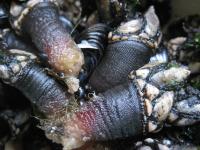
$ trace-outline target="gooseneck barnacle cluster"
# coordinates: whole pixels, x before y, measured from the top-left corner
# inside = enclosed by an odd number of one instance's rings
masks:
[[[34,63],[35,57],[26,52],[11,50],[1,58],[1,77],[6,83],[16,87],[23,92],[40,111],[48,118],[47,121],[40,119],[44,126],[43,127],[49,137],[55,141],[60,141],[64,145],[65,149],[69,149],[78,147],[88,140],[108,140],[144,134],[157,131],[166,123],[173,125],[186,125],[184,122],[191,124],[198,122],[200,118],[189,116],[200,112],[198,109],[193,109],[200,104],[190,105],[190,109],[185,109],[186,105],[194,102],[200,97],[194,93],[185,97],[185,99],[180,99],[175,97],[185,90],[185,95],[188,87],[184,87],[184,81],[190,73],[188,69],[178,64],[171,63],[163,64],[149,64],[138,70],[134,71],[129,75],[131,79],[128,82],[111,89],[94,97],[92,101],[86,103],[79,108],[74,106],[74,98],[67,93],[62,86],[58,85],[58,83],[47,75],[44,70]],[[38,89],[33,92],[29,93],[36,85],[40,85]],[[55,132],[63,129],[63,134]],[[194,89],[188,89],[192,91]]]
[[[12,29],[0,29],[0,91],[1,89],[1,84],[6,84],[19,90],[30,102],[33,109],[33,113],[39,122],[39,126],[45,133],[46,137],[57,143],[62,144],[64,150],[76,149],[90,142],[119,140],[134,137],[141,137],[141,141],[135,143],[134,149],[152,148],[152,143],[156,143],[159,149],[168,148],[165,143],[162,137],[158,140],[153,138],[145,138],[150,134],[156,134],[166,127],[180,127],[193,125],[199,123],[200,119],[200,92],[198,87],[193,82],[194,71],[187,60],[188,65],[183,64],[184,60],[182,56],[184,50],[184,56],[190,58],[198,63],[198,59],[192,59],[198,52],[198,42],[194,43],[196,48],[195,53],[191,53],[191,47],[185,47],[185,42],[191,43],[185,40],[181,42],[177,39],[170,41],[165,49],[162,42],[162,34],[159,20],[152,5],[145,13],[140,13],[130,14],[131,12],[126,1],[114,1],[104,0],[96,1],[98,13],[102,12],[106,15],[99,14],[100,21],[93,25],[89,25],[92,22],[84,23],[91,26],[85,28],[81,33],[76,32],[73,36],[69,32],[73,23],[66,23],[67,19],[62,22],[59,7],[63,5],[60,1],[50,0],[30,0],[24,2],[12,1],[10,4],[10,16],[6,18],[10,21]],[[8,130],[12,134],[0,133],[0,146],[9,140],[19,135],[27,130],[27,125],[31,115],[30,108],[23,111],[14,110],[7,108],[0,112],[1,128]],[[173,46],[174,42],[179,42],[178,46]],[[4,107],[0,103],[0,109]],[[175,59],[173,54],[177,54]],[[66,29],[65,25],[70,27]],[[21,116],[23,119],[18,120]]]

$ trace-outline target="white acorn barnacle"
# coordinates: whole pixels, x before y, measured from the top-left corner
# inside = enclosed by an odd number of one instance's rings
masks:
[[[172,39],[167,43],[167,47],[170,55],[171,57],[175,57],[177,55],[178,51],[178,48],[188,39],[185,37],[177,37],[173,39]]]
[[[147,78],[147,77],[149,74],[150,70],[148,69],[139,69],[136,71],[136,75],[141,78],[143,79]]]
[[[110,32],[108,34],[108,39],[111,39],[113,34],[114,33]]]
[[[121,40],[128,40],[129,37],[127,36],[123,36],[122,35]]]
[[[22,55],[20,56],[16,56],[16,59],[21,62],[22,61],[28,60],[27,59],[27,57]]]
[[[12,70],[14,74],[15,72],[15,74],[19,72],[20,70],[20,66],[17,64],[11,64],[10,67]]]
[[[166,70],[162,71],[161,71],[153,75],[150,80],[152,81],[156,84],[160,86],[163,86],[169,84],[173,84],[175,82],[181,82],[183,81],[189,76],[190,72],[186,67],[172,67]]]
[[[192,102],[190,104],[190,100],[194,100],[192,99],[187,100],[189,99],[185,100],[175,103],[177,104],[175,105],[178,111],[181,112],[188,113],[189,114],[196,113],[200,112],[200,104],[197,104],[195,103],[192,105],[191,106]]]
[[[149,63],[145,65],[142,67],[140,68],[143,69],[150,69],[163,63],[159,62],[152,62],[150,63]]]
[[[25,60],[28,56],[30,59],[36,59],[37,57],[33,54],[32,53],[21,50],[15,49],[11,49],[8,51],[12,54],[16,54],[19,56],[16,56],[17,60],[19,59],[19,61],[24,61],[24,58]]]
[[[159,27],[159,20],[156,14],[155,15],[155,10],[153,6],[151,6],[145,14],[146,23],[147,23],[144,30],[145,30],[146,34],[147,33],[152,37],[156,35],[158,31]]]
[[[161,150],[170,150],[166,145],[162,144],[158,144],[158,148]]]
[[[20,63],[22,67],[25,67],[27,64],[27,62],[22,62]]]
[[[170,123],[173,122],[178,119],[178,115],[176,113],[172,112],[170,112],[168,116],[168,120]]]
[[[145,104],[144,102],[147,114],[147,116],[150,116],[152,113],[152,109],[153,109],[152,105],[149,100],[145,99]]]
[[[145,90],[145,94],[147,98],[151,101],[157,96],[158,96],[159,92],[159,89],[154,86],[150,84],[147,84],[144,90]]]
[[[120,40],[120,36],[118,35],[113,35],[112,37],[112,41],[116,41]]]
[[[160,121],[164,121],[167,117],[172,107],[174,99],[174,92],[170,91],[166,92],[160,97],[156,100],[156,103],[153,109],[153,113],[154,117],[155,117]]]
[[[141,79],[137,79],[136,82],[137,80],[138,86],[140,89],[140,91],[143,90],[143,89],[146,84],[146,82],[145,81]]]
[[[153,139],[149,138],[148,138],[144,140],[145,142],[149,143],[153,143],[155,141]]]
[[[139,150],[151,150],[153,149],[149,146],[143,145],[145,146],[140,147]]]
[[[123,24],[118,27],[117,31],[121,33],[134,33],[138,31],[142,28],[143,24],[143,19],[139,18],[139,19],[132,20],[127,22]]]
[[[148,131],[151,132],[155,131],[157,128],[158,127],[157,124],[153,123],[155,122],[149,121],[148,124]]]
[[[15,17],[16,17],[20,14],[23,9],[24,8],[20,5],[18,5],[14,2],[12,2],[11,5],[10,10],[10,14],[14,16]]]
[[[5,79],[9,79],[10,77],[8,67],[7,67],[4,65],[0,65],[0,78]]]

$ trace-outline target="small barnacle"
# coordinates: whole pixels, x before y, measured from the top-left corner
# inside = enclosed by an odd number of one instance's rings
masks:
[[[185,80],[188,76],[190,73],[190,71],[186,68],[188,67],[180,67],[182,68],[174,66],[172,67],[167,70],[162,71],[155,74],[150,78],[154,84],[156,84],[162,86],[164,84],[168,84],[176,82],[181,82]]]

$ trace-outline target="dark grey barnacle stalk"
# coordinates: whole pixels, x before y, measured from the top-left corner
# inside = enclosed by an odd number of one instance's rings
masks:
[[[47,55],[48,62],[54,71],[64,75],[63,80],[68,86],[69,92],[73,93],[77,90],[79,86],[79,82],[77,77],[84,63],[84,58],[83,54],[62,24],[59,18],[58,5],[58,1],[54,0],[30,0],[22,5],[18,5],[14,2],[12,3],[10,11],[10,18],[12,27],[14,28],[16,32],[22,35],[26,35],[30,36],[33,42],[38,49],[40,51]]]
[[[148,11],[144,15],[136,16],[136,18],[131,20],[127,22],[122,23],[118,28],[108,34],[109,42],[108,47],[106,48],[104,57],[90,78],[90,82],[91,86],[95,88],[99,93],[126,81],[127,79],[127,75],[130,71],[135,70],[147,63],[148,63],[152,54],[154,49],[157,48],[161,40],[161,33],[159,29],[159,21],[156,15],[153,7],[150,7]]]
[[[158,132],[162,127],[165,124],[181,126],[193,124],[200,121],[199,115],[200,111],[199,107],[200,105],[199,91],[185,84],[185,81],[191,72],[185,67],[175,63],[164,63],[148,64],[141,68],[129,74],[130,80],[124,83],[96,96],[90,101],[80,106],[78,106],[73,97],[66,92],[65,88],[60,85],[51,77],[47,75],[43,68],[36,63],[36,57],[30,53],[17,50],[11,50],[9,51],[0,51],[0,77],[4,82],[17,88],[28,97],[33,104],[37,106],[38,110],[43,113],[45,118],[40,116],[41,128],[45,130],[47,137],[58,143],[62,143],[65,150],[79,147],[88,141],[94,140],[101,141],[124,138],[134,136],[145,134],[152,132]]]
[[[15,49],[11,49],[11,50],[4,51],[0,50],[0,75],[4,82],[18,88],[19,90],[23,91],[23,94],[28,97],[31,101],[38,109],[40,111],[48,116],[54,114],[54,115],[58,114],[56,112],[59,114],[63,114],[60,112],[64,111],[69,99],[69,94],[66,93],[65,88],[64,88],[55,81],[48,76],[43,68],[38,65],[35,64],[37,60],[37,58],[34,54],[24,51]]]

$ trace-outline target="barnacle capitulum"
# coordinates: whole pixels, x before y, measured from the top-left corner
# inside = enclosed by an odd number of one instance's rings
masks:
[[[68,87],[68,91],[72,93],[78,90],[79,84],[77,77],[79,73],[84,62],[84,58],[83,54],[71,37],[70,35],[64,27],[59,19],[58,6],[57,2],[53,0],[47,0],[49,1],[41,0],[43,1],[37,0],[29,0],[23,7],[13,3],[10,10],[12,27],[16,30],[17,33],[29,35],[36,46],[38,50],[46,54],[48,58],[48,62],[52,67],[53,70],[61,74],[64,74],[63,80],[67,83]]]
[[[122,23],[117,29],[113,31],[108,34],[109,43],[106,49],[105,54],[101,62],[95,70],[90,79],[90,85],[99,92],[102,92],[127,80],[127,75],[130,71],[135,70],[147,63],[148,63],[153,53],[153,49],[157,48],[160,42],[161,38],[161,33],[159,29],[159,21],[156,15],[153,7],[150,7],[148,11],[142,16],[137,16],[136,18],[126,22]]]
[[[156,54],[151,57],[150,59],[150,63],[160,62],[161,63],[165,63],[169,61],[169,57],[168,50],[165,46],[159,46],[159,47]]]
[[[143,97],[145,109],[147,114],[147,118],[144,118],[148,121],[147,130],[150,132],[155,132],[159,131],[162,127],[164,122],[173,125],[178,126],[182,126],[191,125],[199,121],[199,117],[198,114],[200,110],[199,107],[200,102],[199,99],[199,90],[187,85],[186,80],[190,74],[190,72],[187,67],[179,65],[181,64],[172,63],[160,64],[160,65],[148,64],[135,72],[135,75],[131,74],[130,75],[131,78],[134,78],[141,97]],[[157,72],[154,70],[160,70]],[[150,70],[147,68],[151,68]]]

